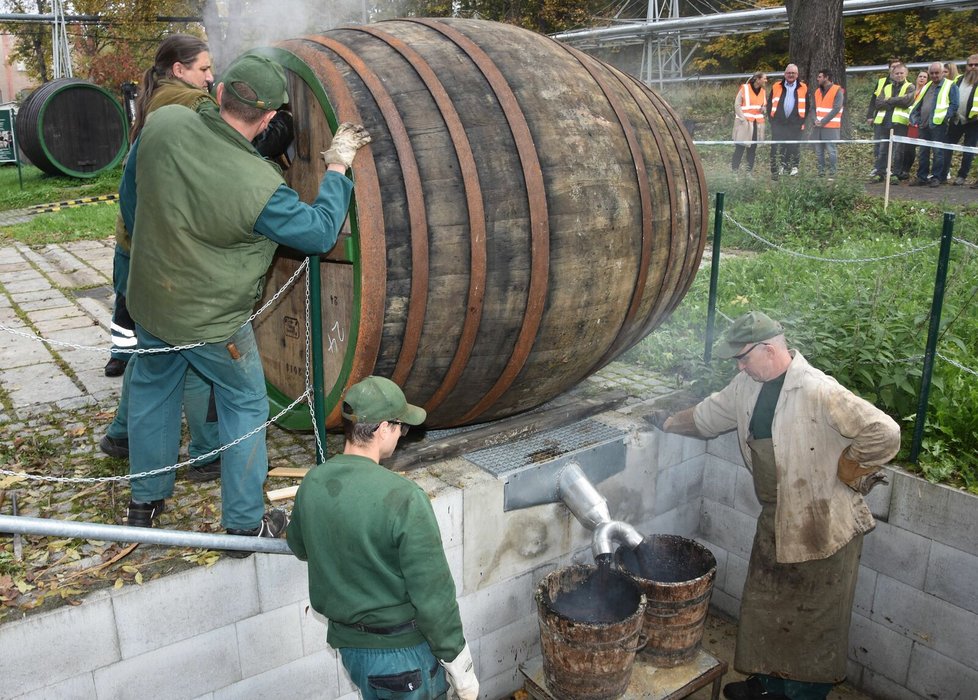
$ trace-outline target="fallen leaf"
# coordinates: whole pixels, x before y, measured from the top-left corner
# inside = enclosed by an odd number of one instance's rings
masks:
[[[119,577],[115,581],[113,585],[113,588],[117,590],[122,588],[124,586],[124,582],[123,578]]]
[[[135,575],[134,579],[135,581],[138,585],[142,585],[143,581],[143,577],[141,573],[137,572]]]
[[[79,437],[87,433],[87,429],[84,425],[73,429],[68,430],[67,435],[74,437]]]

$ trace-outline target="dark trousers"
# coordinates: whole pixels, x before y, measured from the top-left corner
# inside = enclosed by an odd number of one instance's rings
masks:
[[[945,142],[951,144],[957,144],[963,141],[964,147],[975,147],[978,142],[978,122],[960,124],[952,124],[948,126]],[[971,153],[963,153],[960,166],[957,173],[957,177],[967,178],[975,155]],[[945,151],[946,157],[941,179],[946,180],[950,170],[952,151]]]
[[[770,166],[772,175],[776,176],[782,172],[787,173],[792,168],[798,167],[800,160],[800,144],[784,144],[772,143],[770,154]],[[801,124],[788,124],[773,122],[771,124],[773,141],[794,140],[801,140],[803,133]]]
[[[751,122],[752,126],[751,141],[753,142],[750,146],[736,145],[732,159],[731,167],[733,171],[738,171],[745,151],[747,155],[746,164],[746,168],[748,172],[752,172],[755,164],[757,133],[757,122]]]
[[[945,149],[926,146],[920,146],[919,153],[919,160],[917,176],[919,180],[924,181],[939,177],[944,170],[946,157],[950,153]],[[945,143],[947,131],[947,122],[939,125],[928,126],[920,125],[919,130],[919,139]],[[933,156],[933,168],[931,162]]]
[[[903,166],[905,148],[910,146],[906,144],[894,143],[892,147],[893,152],[891,166],[892,174],[900,174],[906,171]],[[886,142],[877,144],[880,148],[876,158],[874,167],[879,175],[885,175],[889,153],[890,144]],[[907,136],[908,125],[894,124],[891,126],[875,125],[881,129],[881,134],[877,138],[889,139],[891,127],[895,136]]]

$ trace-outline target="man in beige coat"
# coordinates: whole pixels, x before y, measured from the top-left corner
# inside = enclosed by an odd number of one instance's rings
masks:
[[[900,445],[899,427],[894,420],[814,367],[796,350],[788,349],[781,325],[761,312],[750,312],[733,323],[716,353],[719,358],[737,360],[739,373],[724,389],[664,421],[662,430],[706,438],[736,429],[747,468],[752,472],[757,497],[761,506],[743,594],[734,668],[750,677],[745,681],[726,684],[723,695],[730,700],[823,700],[833,685],[845,679],[849,624],[863,535],[876,525],[862,495],[881,477],[878,469],[896,454]]]

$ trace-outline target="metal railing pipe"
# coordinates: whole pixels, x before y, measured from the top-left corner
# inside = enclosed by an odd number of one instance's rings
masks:
[[[28,535],[77,538],[90,540],[150,544],[167,546],[219,550],[232,550],[292,555],[285,539],[277,539],[210,533],[77,522],[19,516],[0,515],[0,532]]]

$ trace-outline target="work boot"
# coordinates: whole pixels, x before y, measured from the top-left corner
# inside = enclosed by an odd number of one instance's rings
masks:
[[[127,363],[125,360],[115,358],[111,358],[106,364],[104,368],[104,375],[108,377],[117,377],[123,375],[125,371]]]
[[[187,471],[185,476],[188,481],[199,483],[215,480],[221,478],[221,460],[219,458],[205,464],[195,464],[190,466]]]
[[[729,700],[789,700],[786,696],[780,693],[774,693],[768,692],[762,682],[757,676],[751,675],[744,681],[732,682],[725,685],[723,689],[723,696]]]
[[[288,514],[282,509],[273,509],[265,513],[260,524],[256,528],[246,529],[227,528],[226,532],[230,535],[270,538],[279,538],[284,537],[290,519]],[[251,555],[253,551],[241,550],[224,550],[224,554],[233,558],[245,558]]]
[[[128,438],[113,438],[107,434],[101,438],[99,444],[100,450],[107,455],[119,459],[129,459],[129,442]]]
[[[164,499],[158,499],[147,503],[136,502],[131,500],[127,509],[127,525],[133,527],[152,527],[155,519],[165,511],[165,503]]]

